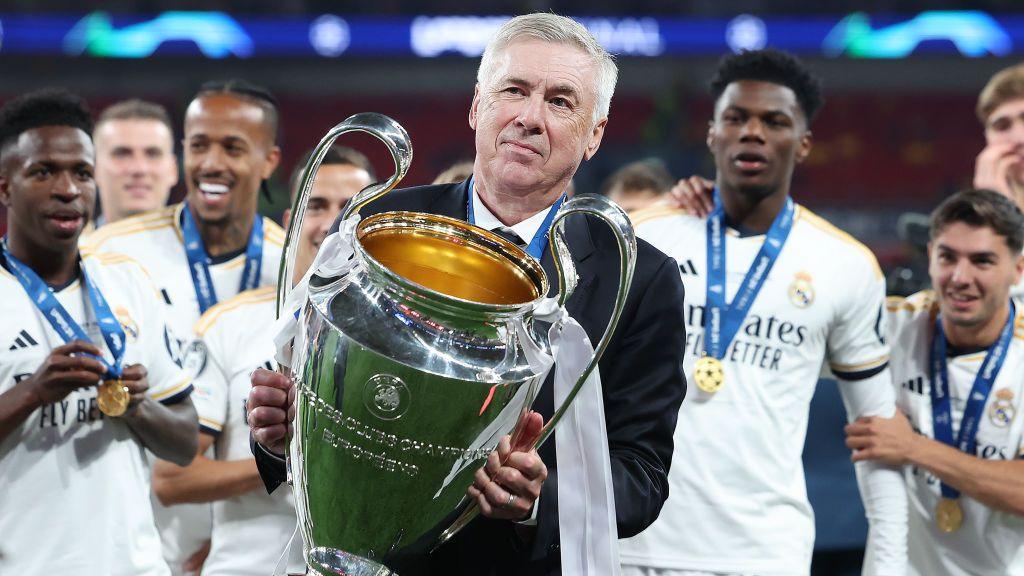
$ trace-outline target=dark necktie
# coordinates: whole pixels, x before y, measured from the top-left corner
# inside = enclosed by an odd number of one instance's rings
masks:
[[[508,227],[503,226],[490,231],[514,244],[524,250],[527,248],[527,243],[522,240],[522,239],[515,231]]]

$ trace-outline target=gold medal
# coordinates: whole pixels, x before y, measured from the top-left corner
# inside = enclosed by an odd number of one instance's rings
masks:
[[[111,417],[117,417],[123,415],[127,410],[130,400],[130,395],[127,387],[119,380],[105,380],[98,387],[98,393],[97,402],[102,413]]]
[[[724,367],[719,359],[709,356],[703,356],[696,361],[694,368],[694,379],[699,389],[709,394],[713,394],[720,390],[724,384]]]
[[[951,533],[956,531],[961,527],[963,520],[963,511],[957,499],[942,498],[936,508],[935,513],[935,521],[940,531],[944,533]]]

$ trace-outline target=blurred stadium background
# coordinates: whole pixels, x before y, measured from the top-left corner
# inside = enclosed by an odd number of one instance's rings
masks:
[[[625,162],[652,156],[663,159],[675,177],[713,173],[703,140],[712,106],[704,88],[718,58],[729,51],[772,46],[794,52],[811,64],[824,80],[826,104],[813,129],[816,143],[809,161],[796,172],[795,197],[869,245],[888,271],[907,264],[913,253],[902,241],[896,224],[903,212],[928,212],[942,197],[970,183],[975,157],[983,145],[982,130],[973,112],[978,91],[996,70],[1019,60],[1024,48],[1024,11],[1012,0],[914,2],[907,0],[848,1],[632,0],[501,0],[483,3],[464,0],[345,2],[310,0],[172,2],[159,0],[87,2],[20,0],[0,3],[0,101],[43,86],[64,86],[87,96],[96,111],[116,100],[137,96],[167,105],[178,122],[191,93],[205,80],[238,76],[269,87],[281,101],[283,163],[271,185],[275,198],[261,209],[272,216],[285,208],[287,178],[297,159],[332,125],[355,112],[376,111],[395,117],[411,133],[416,157],[406,184],[425,184],[450,163],[472,157],[472,134],[466,120],[478,55],[503,16],[544,9],[579,17],[620,60],[621,77],[602,151],[579,171],[575,187],[580,192],[598,192],[603,179]],[[848,463],[833,444],[841,441],[842,414],[832,386],[815,400],[807,456],[811,497],[830,506],[826,519],[819,508],[817,573],[840,574],[842,559],[863,545],[864,523]],[[385,175],[390,173],[380,146],[356,136],[341,142],[367,151]]]

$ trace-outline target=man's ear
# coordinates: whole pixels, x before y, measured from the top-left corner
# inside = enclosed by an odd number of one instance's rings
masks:
[[[603,139],[603,135],[608,121],[607,117],[600,120],[594,127],[591,133],[589,142],[584,154],[584,160],[589,160],[597,152]]]
[[[706,137],[706,144],[709,150],[713,148],[714,138],[714,120],[710,120],[708,123],[708,129]]]
[[[281,148],[275,145],[268,150],[265,158],[266,162],[261,177],[264,180],[269,179],[279,164],[281,157]]]
[[[476,130],[477,116],[477,108],[479,103],[480,89],[479,83],[477,83],[474,88],[474,93],[468,116],[468,122],[471,129]]]
[[[282,225],[286,233],[287,233],[291,220],[291,207],[285,209],[282,215]]]
[[[1019,284],[1024,273],[1024,253],[1017,256],[1015,264],[1015,278],[1014,285]]]
[[[802,163],[809,155],[811,151],[813,143],[813,135],[810,130],[806,130],[802,136],[801,136],[795,159],[797,163]]]
[[[5,174],[0,174],[0,204],[6,207],[10,207],[10,182],[8,178]]]

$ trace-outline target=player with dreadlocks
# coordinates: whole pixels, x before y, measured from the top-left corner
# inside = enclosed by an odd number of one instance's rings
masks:
[[[131,218],[103,227],[88,238],[87,246],[92,250],[122,252],[145,264],[158,284],[164,305],[171,309],[175,332],[187,338],[200,316],[219,301],[226,300],[243,291],[276,284],[284,232],[276,223],[257,214],[258,195],[279,162],[280,150],[276,144],[278,115],[275,98],[264,89],[239,79],[204,84],[189,104],[184,121],[184,177],[188,193],[183,203]],[[176,501],[171,508],[155,503],[166,556],[175,574],[197,569],[211,530],[210,504],[183,504]],[[236,475],[229,484],[248,485],[259,478],[254,467],[249,475]],[[183,341],[169,342],[168,347],[180,359],[183,355]],[[158,462],[154,468],[157,479],[171,464]],[[200,454],[208,449],[210,441],[199,447]]]

